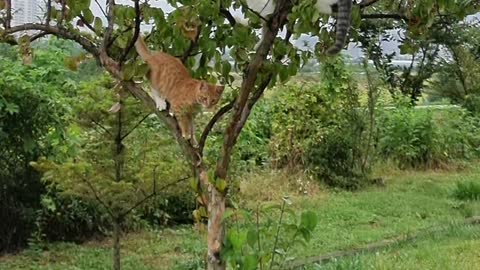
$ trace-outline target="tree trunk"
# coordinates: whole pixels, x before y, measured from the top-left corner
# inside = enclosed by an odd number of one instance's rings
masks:
[[[119,270],[121,269],[121,265],[120,248],[121,248],[120,243],[121,230],[120,225],[120,221],[117,219],[115,219],[114,224],[114,233],[113,237],[114,241],[113,246],[113,270]]]
[[[221,259],[220,254],[224,239],[225,232],[223,227],[222,218],[225,211],[225,195],[218,191],[214,185],[208,182],[208,176],[206,170],[202,170],[199,175],[201,183],[208,183],[208,212],[209,216],[208,221],[208,245],[207,260],[208,270],[221,270],[226,269],[226,265],[224,263]]]

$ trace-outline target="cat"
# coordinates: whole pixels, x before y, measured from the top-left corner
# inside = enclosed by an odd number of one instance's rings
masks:
[[[165,99],[167,100],[173,113],[177,119],[183,139],[191,140],[196,144],[194,133],[194,125],[193,121],[195,116],[199,111],[201,105],[207,108],[210,108],[217,104],[224,90],[224,86],[219,86],[208,83],[205,81],[193,79],[187,69],[180,60],[166,53],[160,52],[151,52],[148,48],[143,38],[140,35],[135,44],[136,50],[142,59],[148,64],[150,71],[148,75],[152,88],[152,95],[156,105],[157,109],[162,110],[166,107]]]
[[[350,25],[350,18],[352,6],[352,0],[316,0],[315,7],[319,13],[326,14],[331,14],[335,11],[337,11],[336,39],[334,45],[325,51],[327,55],[333,55],[339,53],[344,46],[347,40],[347,36]],[[274,0],[245,0],[249,8],[258,13],[263,17],[267,17],[273,13],[275,9],[275,5]],[[247,26],[248,20],[236,18],[236,21]],[[262,38],[268,29],[264,21],[262,29]],[[262,41],[262,39],[255,45],[254,49],[256,50]]]

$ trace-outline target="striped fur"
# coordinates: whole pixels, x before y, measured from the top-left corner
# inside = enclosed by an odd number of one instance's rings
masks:
[[[338,0],[337,24],[336,25],[336,37],[335,44],[326,51],[327,55],[333,55],[339,53],[347,43],[347,39],[348,33],[350,26],[350,21],[352,5],[352,0]]]
[[[336,38],[333,46],[325,52],[329,55],[333,55],[339,53],[345,45],[347,41],[347,36],[350,25],[350,18],[352,6],[352,0],[317,0],[315,3],[315,7],[320,13],[327,14],[332,14],[334,7],[337,12]],[[257,12],[263,17],[267,17],[272,14],[275,8],[275,4],[274,0],[246,0],[248,7]],[[257,49],[260,44],[267,29],[266,23],[264,21],[262,29],[262,37],[259,42],[255,45],[254,49]],[[236,21],[241,24],[248,25],[248,19],[236,17]]]
[[[140,56],[148,65],[150,69],[149,74],[149,78],[152,88],[152,95],[159,110],[164,104],[166,99],[170,104],[173,112],[178,121],[183,137],[188,139],[193,138],[194,133],[193,120],[198,111],[199,104],[205,107],[210,108],[217,104],[225,87],[210,84],[205,81],[193,79],[187,69],[180,60],[166,53],[160,52],[150,52],[142,37],[139,37],[135,45],[137,51]]]

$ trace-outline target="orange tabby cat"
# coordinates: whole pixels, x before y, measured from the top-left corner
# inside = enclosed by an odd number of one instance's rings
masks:
[[[210,84],[205,81],[197,80],[192,78],[187,69],[180,60],[168,54],[161,52],[151,53],[144,41],[142,37],[139,37],[135,44],[136,50],[143,60],[146,61],[150,69],[150,80],[152,87],[152,95],[158,109],[162,110],[162,103],[165,104],[164,97],[170,104],[173,112],[178,121],[183,137],[187,139],[192,139],[195,143],[194,133],[193,120],[198,111],[200,105],[210,108],[218,102],[225,86],[218,86]]]

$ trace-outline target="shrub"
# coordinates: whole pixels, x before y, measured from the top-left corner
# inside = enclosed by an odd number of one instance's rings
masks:
[[[457,183],[456,187],[453,193],[455,198],[459,199],[460,200],[480,200],[480,183],[470,181],[466,182],[461,182]]]
[[[404,103],[400,103],[394,110],[386,110],[381,116],[379,120],[379,138],[377,148],[381,157],[394,160],[400,168],[421,168],[436,167],[442,164],[449,163],[457,160],[472,159],[479,156],[480,145],[479,124],[478,118],[474,116],[465,109],[440,110],[436,111],[421,109],[416,109]]]
[[[323,181],[330,185],[342,188],[353,189],[360,187],[362,182],[366,179],[365,175],[368,170],[366,159],[370,142],[367,137],[372,130],[367,130],[365,111],[360,109],[358,90],[352,82],[351,76],[340,58],[323,64],[322,69],[321,84],[315,84],[307,87],[305,83],[301,86],[291,85],[279,89],[273,100],[272,144],[272,156],[275,167],[287,166],[292,167],[300,166],[309,170],[319,181]]]
[[[305,211],[298,213],[290,209],[291,201],[285,196],[281,205],[276,205],[265,207],[258,207],[256,211],[234,210],[227,211],[223,217],[228,228],[225,238],[225,247],[222,251],[222,258],[231,269],[286,269],[288,264],[293,259],[291,252],[296,245],[301,245],[306,246],[312,238],[312,234],[318,223],[318,217],[315,212],[309,211]]]
[[[400,102],[395,110],[388,110],[380,117],[379,126],[380,132],[378,144],[378,149],[382,157],[389,158],[397,162],[398,166],[402,168],[414,167],[413,168],[429,166],[439,161],[435,159],[436,147],[438,147],[438,136],[433,121],[431,111],[424,111],[416,110],[405,103]]]
[[[307,155],[309,165],[309,169],[317,179],[323,180],[327,185],[350,190],[354,190],[359,188],[366,182],[366,178],[359,168],[359,151],[358,144],[353,141],[347,136],[343,136],[349,132],[339,129],[325,136],[322,141],[310,145]]]
[[[81,242],[94,236],[101,236],[110,228],[108,224],[110,224],[107,216],[101,213],[98,209],[99,206],[94,203],[88,203],[72,196],[60,196],[58,192],[49,192],[49,194],[43,195],[41,199],[41,203],[42,207],[36,211],[35,230],[33,233],[31,241],[38,243],[42,241],[70,241]]]

